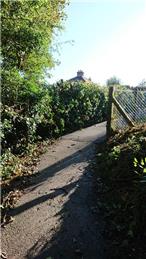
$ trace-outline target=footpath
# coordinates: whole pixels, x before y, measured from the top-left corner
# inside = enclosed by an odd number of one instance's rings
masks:
[[[37,167],[40,173],[33,177],[30,186],[24,190],[24,194],[17,203],[16,207],[13,209],[12,214],[15,220],[2,229],[2,250],[6,252],[8,259],[21,259],[25,258],[32,259],[74,259],[78,258],[87,259],[104,259],[104,242],[102,236],[103,224],[96,207],[96,187],[95,174],[92,167],[95,162],[95,155],[96,145],[105,139],[106,127],[106,123],[101,123],[96,125],[64,136],[55,143],[47,148],[47,152],[43,154]]]

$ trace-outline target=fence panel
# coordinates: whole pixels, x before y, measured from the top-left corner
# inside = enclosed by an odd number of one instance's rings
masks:
[[[146,88],[137,88],[139,87],[133,88],[123,88],[115,87],[113,91],[113,92],[111,100],[112,104],[111,113],[111,128],[114,130],[124,129],[130,126],[134,126],[134,125],[146,123]]]

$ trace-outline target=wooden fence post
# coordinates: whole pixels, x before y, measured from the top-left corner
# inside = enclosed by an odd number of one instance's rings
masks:
[[[133,120],[136,121],[137,117],[138,110],[137,109],[137,101],[138,97],[137,99],[138,95],[138,90],[136,87],[134,90],[134,100],[135,108],[134,106],[135,110],[133,116]]]
[[[113,99],[112,101],[114,92],[114,88],[115,87],[111,86],[109,88],[109,94],[108,105],[107,120],[107,137],[108,139],[111,134],[111,125],[112,119],[113,107],[112,103]]]

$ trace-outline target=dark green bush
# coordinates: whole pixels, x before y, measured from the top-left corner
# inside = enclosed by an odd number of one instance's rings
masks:
[[[146,199],[146,126],[139,126],[119,133],[112,137],[105,146],[100,147],[97,157],[98,176],[100,176],[103,186],[103,192],[100,198],[100,208],[106,221],[105,239],[107,240],[108,248],[108,258],[117,258],[121,259],[138,258],[142,259],[146,258],[145,246],[146,232],[146,223],[145,225],[146,209],[145,203]]]
[[[4,97],[4,103],[2,106],[2,117],[1,115],[2,125],[1,137],[2,139],[2,155],[6,152],[9,154],[11,151],[13,155],[23,155],[27,150],[28,143],[33,143],[40,139],[55,138],[62,135],[62,134],[71,132],[75,130],[83,128],[102,121],[106,120],[106,113],[107,101],[105,91],[103,88],[92,83],[70,83],[61,81],[54,85],[46,87],[40,86],[40,89],[33,85],[27,85],[23,78],[23,89],[19,88],[16,101],[16,90],[11,96],[11,102],[9,98],[8,104],[5,103],[8,97],[8,91],[2,93]]]
[[[101,121],[105,120],[106,116],[106,107],[107,101],[103,89],[95,84],[91,83],[81,83],[83,82],[77,83],[78,82],[72,83],[64,82],[60,81],[57,85],[53,86],[52,90],[53,94],[53,112],[57,121],[62,125],[62,120],[60,123],[57,119],[62,118],[64,122],[65,132],[68,132],[85,127]]]

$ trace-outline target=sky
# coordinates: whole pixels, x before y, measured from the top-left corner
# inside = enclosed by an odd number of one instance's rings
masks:
[[[90,77],[93,82],[101,84],[105,84],[107,79],[113,76],[118,77],[121,81],[121,83],[135,86],[140,83],[143,79],[146,79],[146,0],[78,0],[71,0],[65,11],[67,15],[67,19],[64,23],[64,31],[57,37],[57,41],[59,44],[59,52],[54,53],[55,57],[59,60],[60,64],[51,71],[53,77],[47,80],[52,83],[61,79],[66,80],[76,76],[77,71],[81,69],[84,71],[84,75],[88,78]]]

